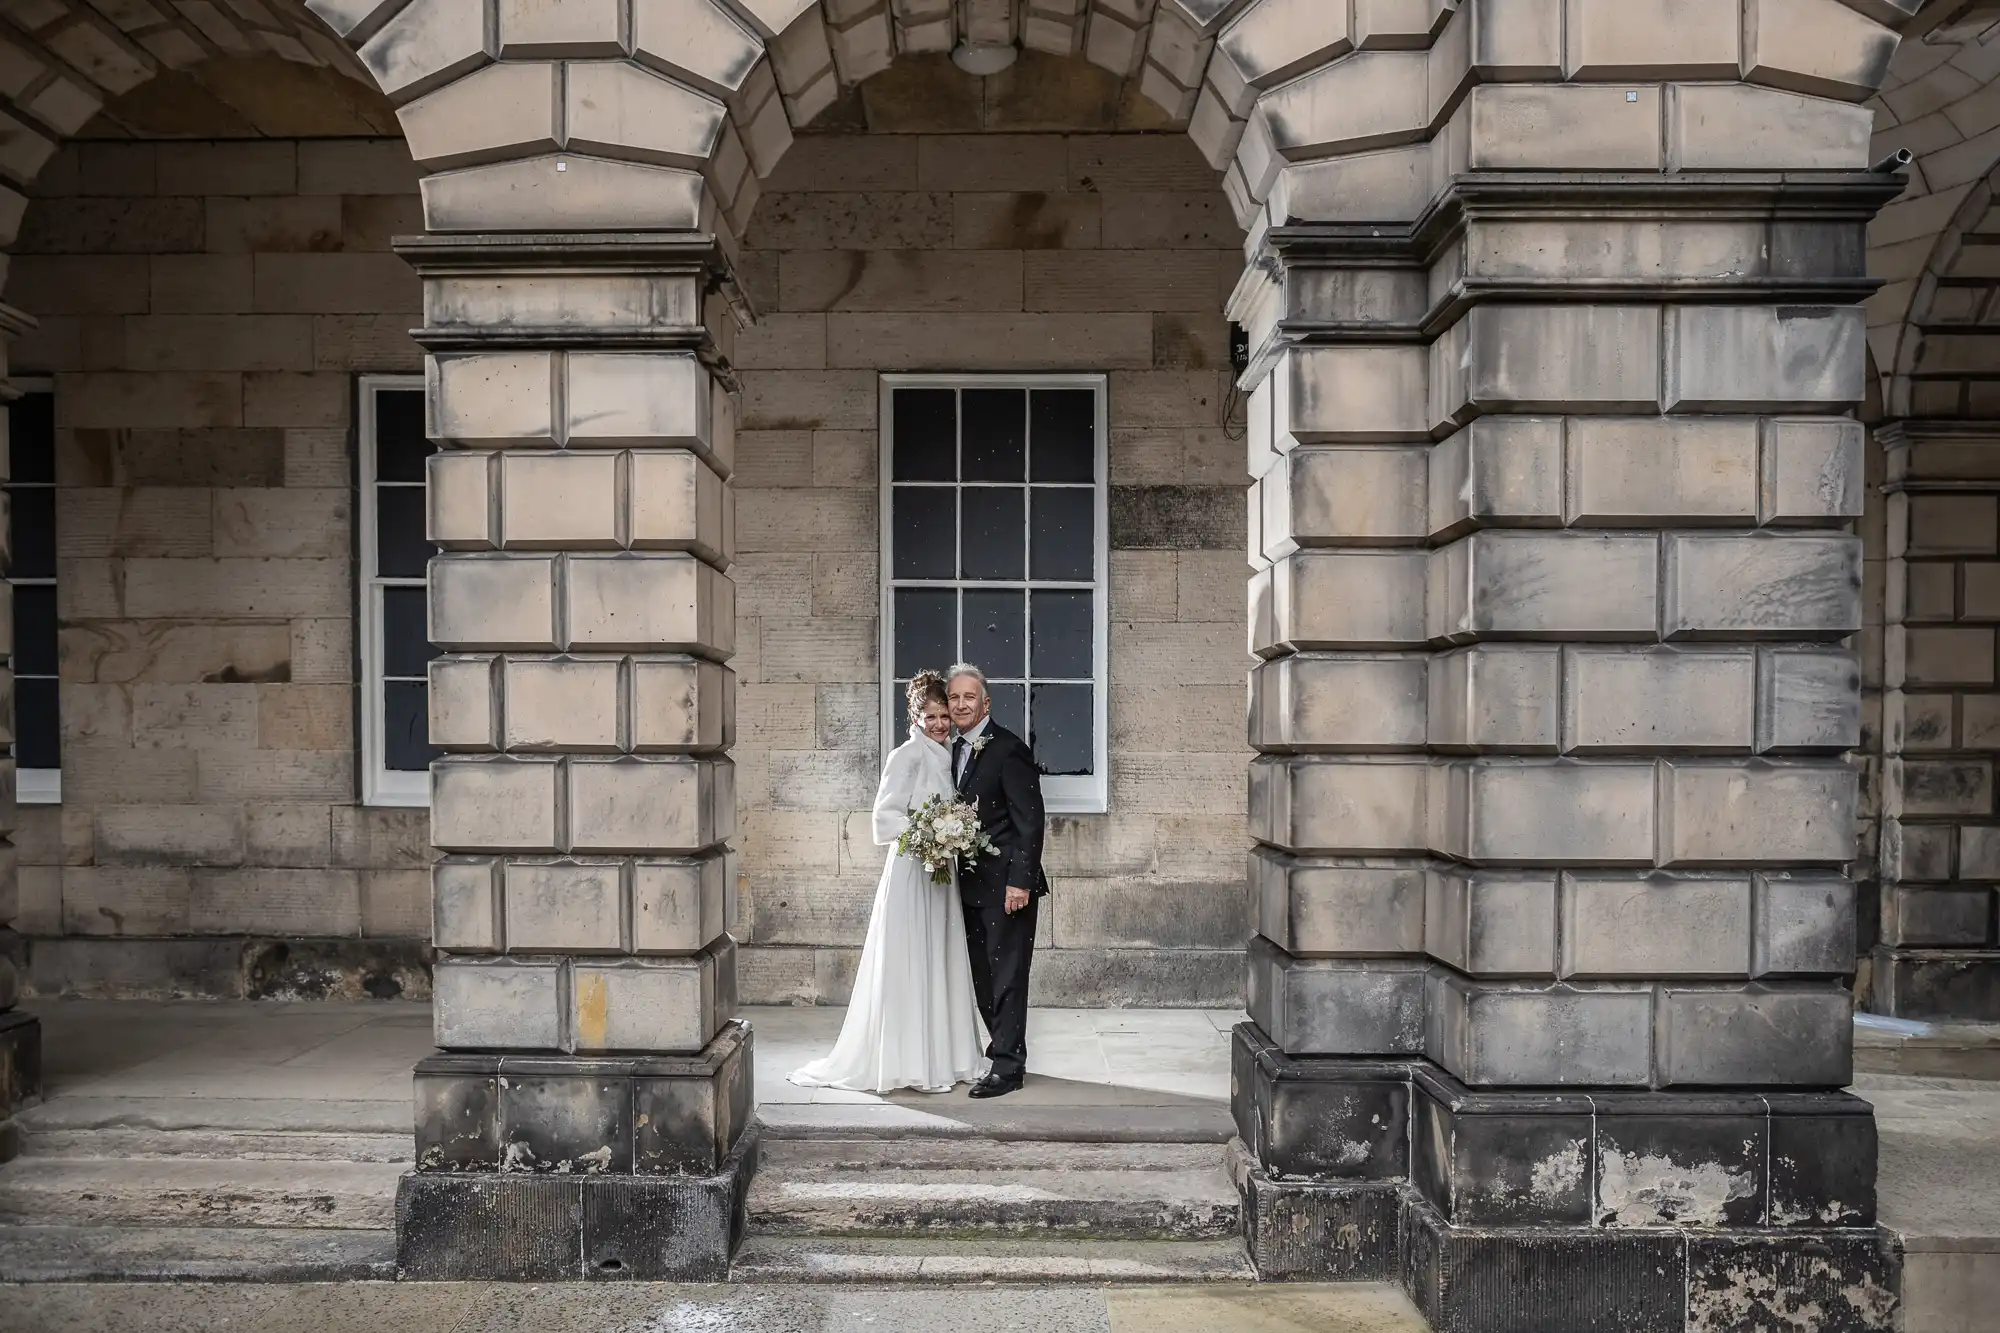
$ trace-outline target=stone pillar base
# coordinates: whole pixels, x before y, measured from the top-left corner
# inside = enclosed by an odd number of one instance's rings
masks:
[[[1872,951],[1872,1008],[1878,1013],[1895,1017],[1959,1023],[2000,1023],[2000,949],[1899,948],[1880,945]]]
[[[20,1151],[20,1128],[13,1116],[16,1111],[39,1101],[41,1094],[41,1030],[38,1018],[26,1012],[12,1010],[0,1013],[0,1163],[13,1159]]]
[[[428,1057],[416,1067],[416,1170],[402,1178],[397,1205],[398,1271],[403,1278],[429,1280],[721,1280],[741,1232],[744,1200],[757,1158],[753,1089],[753,1040],[748,1024],[732,1020],[701,1053],[689,1056],[580,1057],[450,1053]]]
[[[756,1167],[759,1139],[754,1127],[743,1133],[717,1171],[704,1175],[549,1175],[410,1172],[401,1179],[397,1201],[397,1275],[400,1280],[557,1282],[578,1280],[725,1281],[734,1250],[742,1235],[748,1186]]]
[[[1782,1324],[1811,1310],[1814,1329],[1871,1333],[1892,1328],[1899,1278],[1897,1255],[1875,1222],[1876,1130],[1868,1104],[1841,1092],[1711,1093],[1470,1089],[1426,1059],[1296,1058],[1282,1053],[1254,1023],[1234,1032],[1234,1111],[1240,1136],[1230,1150],[1250,1258],[1266,1280],[1400,1280],[1439,1333],[1617,1329],[1624,1333],[1673,1332]]]

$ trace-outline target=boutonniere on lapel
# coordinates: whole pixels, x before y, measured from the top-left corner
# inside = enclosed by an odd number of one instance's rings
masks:
[[[970,751],[975,756],[982,752],[990,740],[990,736],[983,734],[970,741]]]

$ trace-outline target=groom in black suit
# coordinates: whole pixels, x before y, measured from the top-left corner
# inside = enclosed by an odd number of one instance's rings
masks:
[[[990,698],[984,674],[975,666],[960,664],[950,670],[947,705],[957,733],[952,745],[953,774],[958,796],[975,804],[984,832],[999,851],[961,869],[959,879],[976,1000],[990,1036],[991,1072],[969,1091],[972,1098],[998,1097],[1021,1088],[1025,1072],[1029,975],[1040,899],[1049,892],[1041,862],[1045,822],[1039,772],[1027,743],[990,719]]]

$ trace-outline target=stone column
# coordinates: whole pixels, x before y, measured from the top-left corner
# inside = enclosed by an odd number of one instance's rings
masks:
[[[12,758],[0,758],[0,1162],[12,1159],[20,1151],[20,1131],[12,1113],[39,1098],[41,1089],[41,1033],[38,1018],[17,1008],[21,990],[19,962],[24,956],[23,940],[11,927],[19,907],[18,855],[11,836],[16,826],[17,766]],[[5,342],[36,325],[31,315],[0,303],[0,407],[21,395],[6,382]],[[7,728],[2,744],[14,742],[15,695],[13,674],[4,660],[0,660],[0,724]],[[13,648],[11,591],[0,587],[7,604],[0,611],[0,658],[10,658]],[[0,574],[11,565],[11,552],[6,546],[10,529],[4,507],[0,509]],[[0,469],[9,457],[4,435],[0,435]],[[0,433],[6,429],[6,417],[0,414]]]
[[[2000,942],[1994,934],[1994,884],[2000,880],[2000,810],[1994,800],[1994,751],[2000,748],[2000,683],[1996,683],[1994,623],[2000,616],[2000,422],[1907,420],[1889,423],[1876,432],[1885,452],[1888,531],[1885,612],[1880,941],[1872,953],[1872,1004],[1883,1014],[1933,1020],[2000,1022]]]
[[[430,566],[431,740],[448,753],[432,767],[436,1042],[445,1051],[417,1067],[417,1170],[404,1178],[398,1206],[400,1269],[405,1277],[714,1279],[725,1275],[755,1154],[750,1029],[736,1020],[735,944],[730,937],[733,679],[730,464],[734,419],[723,264],[710,236],[432,235],[399,244],[423,278],[430,434],[439,447],[429,472],[430,534],[443,550]]]
[[[1874,1223],[1875,1133],[1868,1105],[1839,1091],[1850,1079],[1856,776],[1843,754],[1859,743],[1861,583],[1862,428],[1846,414],[1863,397],[1863,226],[1899,183],[1876,175],[1464,173],[1409,227],[1302,224],[1268,231],[1231,311],[1252,333],[1253,552],[1251,821],[1257,925],[1233,1083],[1251,1253],[1266,1275],[1403,1279],[1439,1330],[1710,1327],[1703,1312],[1820,1303],[1830,1327],[1886,1327],[1895,1283]]]

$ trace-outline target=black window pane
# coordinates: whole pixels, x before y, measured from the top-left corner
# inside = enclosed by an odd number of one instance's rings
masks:
[[[963,660],[979,666],[989,677],[1018,679],[1025,675],[1025,593],[1020,590],[969,590],[963,593]]]
[[[1041,772],[1050,775],[1090,775],[1094,765],[1093,687],[1086,685],[1038,685],[1033,686],[1031,746]]]
[[[1092,594],[1084,591],[1035,591],[1032,597],[1031,676],[1040,679],[1087,679],[1093,676],[1094,623]]]
[[[425,607],[426,593],[422,587],[393,587],[384,589],[383,628],[384,632],[383,673],[385,677],[419,678],[426,676],[429,661],[438,654],[428,641]]]
[[[1010,487],[967,487],[961,492],[963,511],[962,576],[968,579],[1020,580],[1025,576],[1024,527],[1024,490]]]
[[[424,771],[440,752],[428,742],[427,685],[424,681],[389,681],[384,686],[385,717],[384,733],[385,767],[392,771]]]
[[[1095,490],[1077,488],[1039,488],[1032,488],[1031,577],[1038,580],[1091,581],[1095,575]]]
[[[1023,481],[1025,467],[1026,391],[1015,389],[968,389],[963,392],[962,479],[969,481]]]
[[[901,579],[950,579],[957,575],[956,493],[948,488],[916,487],[895,487],[893,500],[894,548],[893,577]]]
[[[892,479],[900,481],[948,481],[956,479],[957,436],[956,431],[956,391],[947,389],[906,389],[895,391],[893,401],[893,450]]]
[[[15,686],[16,729],[15,754],[17,766],[21,768],[60,769],[60,741],[59,684],[54,678],[17,679]]]
[[[56,590],[53,585],[26,585],[13,587],[14,641],[13,668],[17,676],[54,676],[58,674],[58,644]]]
[[[54,396],[46,392],[28,394],[8,406],[8,424],[10,468],[8,475],[12,481],[53,483],[55,479],[54,448]]]
[[[425,480],[425,458],[436,450],[425,435],[424,393],[419,390],[391,390],[377,392],[375,396],[376,452],[376,478],[387,481],[421,482]]]
[[[376,488],[377,506],[377,573],[384,578],[420,578],[425,577],[427,562],[438,550],[425,539],[425,492],[422,488],[405,486],[382,486]]]
[[[46,486],[12,488],[8,494],[10,516],[9,521],[12,556],[7,573],[18,578],[54,578],[56,573],[55,509],[55,488]]]
[[[1018,736],[1026,737],[1027,727],[1025,716],[1025,685],[1016,684],[995,684],[990,686],[991,714],[995,722]]]
[[[1088,483],[1095,481],[1095,393],[1090,390],[1035,390],[1031,396],[1031,481]]]
[[[894,596],[894,674],[905,682],[921,669],[944,671],[955,659],[957,643],[957,592],[948,590],[896,589]]]

